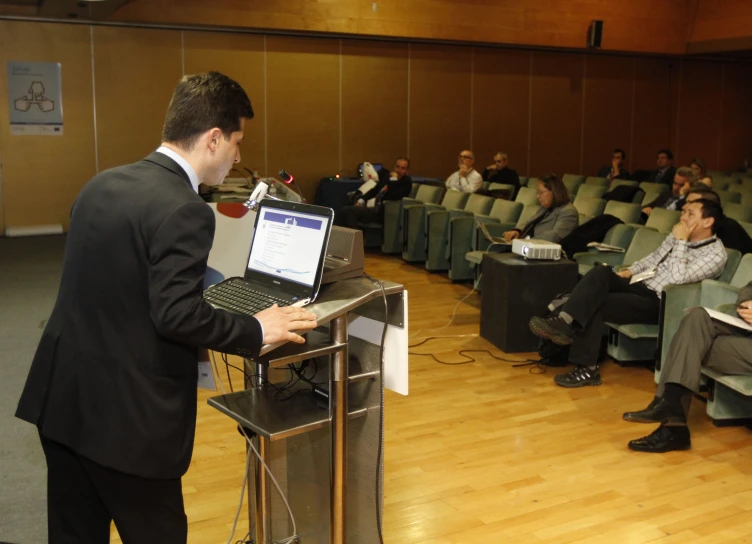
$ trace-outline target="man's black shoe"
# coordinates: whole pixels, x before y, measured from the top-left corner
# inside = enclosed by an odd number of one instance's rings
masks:
[[[564,346],[572,344],[573,340],[573,331],[571,325],[567,324],[561,317],[553,317],[545,319],[540,317],[532,317],[529,323],[530,330],[537,336],[551,341],[558,345]]]
[[[598,368],[590,369],[584,366],[577,365],[573,370],[567,373],[554,376],[554,380],[557,385],[568,388],[573,388],[585,386],[596,386],[602,384]]]
[[[629,442],[628,447],[635,451],[654,453],[662,453],[672,451],[677,451],[690,449],[691,445],[690,435],[688,427],[684,426],[670,426],[662,424],[661,426],[648,436],[638,439]]]
[[[623,414],[623,419],[627,421],[641,423],[664,423],[670,425],[686,425],[686,417],[681,406],[673,405],[662,397],[655,397],[645,410],[633,412],[627,412]]]

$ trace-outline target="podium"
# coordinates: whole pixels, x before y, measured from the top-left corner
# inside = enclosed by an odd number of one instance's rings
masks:
[[[385,309],[381,288],[362,276],[322,286],[318,299],[307,308],[318,315],[319,328],[306,334],[306,344],[264,345],[258,360],[245,362],[246,370],[252,377],[246,390],[211,398],[207,402],[256,435],[253,439],[258,452],[277,479],[295,516],[301,544],[378,544],[377,510],[382,511],[382,496],[376,496],[377,477],[383,483],[383,447],[381,423],[384,388],[379,346],[348,335],[348,323],[354,314],[404,329],[406,319],[402,285],[382,281],[387,304]],[[248,472],[249,529],[256,544],[269,544],[293,535],[287,511],[260,462],[256,459]],[[287,395],[293,396],[283,401],[269,379],[269,372],[304,360],[313,371],[310,382],[329,385],[328,406],[307,392],[312,387],[308,381]]]
[[[547,305],[559,294],[571,291],[576,284],[578,276],[578,268],[575,262],[563,259],[557,261],[529,260],[512,253],[488,253],[483,256],[482,267],[482,287],[480,336],[488,340],[496,347],[507,353],[537,351],[540,340],[529,330],[529,321],[534,316],[543,316],[547,314]]]

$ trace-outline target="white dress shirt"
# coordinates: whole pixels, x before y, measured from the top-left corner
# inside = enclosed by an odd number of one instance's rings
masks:
[[[461,191],[462,192],[474,193],[481,188],[483,180],[481,175],[476,169],[471,169],[466,176],[460,176],[459,170],[448,177],[445,184],[448,189]]]

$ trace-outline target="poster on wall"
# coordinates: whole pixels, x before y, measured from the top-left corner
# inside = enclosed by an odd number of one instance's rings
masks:
[[[29,62],[7,61],[10,132],[14,135],[63,135],[63,121],[61,75],[61,63]]]

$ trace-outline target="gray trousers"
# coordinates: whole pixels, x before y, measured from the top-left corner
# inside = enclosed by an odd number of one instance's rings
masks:
[[[725,324],[711,319],[707,312],[700,308],[693,308],[683,319],[677,332],[672,340],[666,361],[664,361],[656,396],[662,396],[667,382],[679,384],[695,392],[699,392],[701,370],[703,366],[727,375],[745,375],[752,374],[752,333]]]

